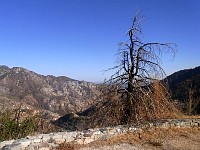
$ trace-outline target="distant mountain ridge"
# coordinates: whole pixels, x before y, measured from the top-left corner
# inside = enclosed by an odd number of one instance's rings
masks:
[[[200,66],[197,67],[192,69],[187,69],[176,72],[166,78],[168,82],[172,97],[175,100],[177,100],[185,104],[185,108],[186,107],[189,96],[189,91],[192,91],[192,97],[195,101],[196,102],[195,105],[197,105],[194,111],[192,112],[195,114],[200,114]]]
[[[97,99],[99,92],[96,84],[84,81],[80,81],[68,78],[63,76],[57,77],[49,75],[47,76],[41,75],[34,72],[21,67],[16,67],[10,68],[4,65],[5,66],[0,66],[0,100],[1,104],[6,102],[5,98],[10,100],[9,104],[11,102],[24,103],[28,105],[61,114],[64,114],[72,112],[77,112],[87,108],[94,103]],[[7,106],[10,107],[12,106]]]

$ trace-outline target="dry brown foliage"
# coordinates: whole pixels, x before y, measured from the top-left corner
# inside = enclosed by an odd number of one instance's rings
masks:
[[[148,42],[143,42],[143,36],[142,32],[141,23],[144,20],[139,11],[133,19],[131,27],[128,29],[127,34],[128,39],[124,42],[119,43],[119,51],[117,54],[117,65],[107,70],[114,70],[114,72],[110,79],[106,82],[110,85],[109,89],[117,91],[117,93],[121,102],[120,114],[122,114],[120,122],[122,124],[126,124],[135,123],[139,124],[145,121],[154,121],[158,119],[171,117],[174,118],[171,112],[175,110],[173,106],[170,102],[170,97],[165,87],[157,80],[163,80],[166,76],[164,71],[161,65],[161,57],[163,53],[171,53],[173,57],[175,54],[176,44],[170,43]]]

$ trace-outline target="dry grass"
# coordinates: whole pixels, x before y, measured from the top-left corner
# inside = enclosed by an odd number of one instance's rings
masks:
[[[185,118],[188,119],[186,118],[191,119],[199,119],[200,117],[200,115],[190,116],[186,115],[182,115],[184,116],[181,118]]]
[[[146,148],[153,149],[164,149],[161,147],[165,146],[170,143],[171,145],[175,142],[176,145],[181,145],[183,141],[195,141],[199,143],[200,143],[200,128],[193,128],[189,127],[191,128],[178,128],[164,129],[148,130],[140,132],[134,132],[123,134],[116,136],[113,137],[106,140],[101,140],[95,141],[91,143],[83,145],[79,145],[71,143],[66,144],[62,144],[58,149],[59,150],[76,150],[85,147],[90,147],[97,148],[105,146],[109,146],[118,145],[124,143],[132,145],[141,145]],[[195,136],[192,135],[197,135]]]
[[[65,144],[60,144],[60,146],[56,149],[59,150],[76,150],[82,147],[83,146],[73,143],[63,143]]]

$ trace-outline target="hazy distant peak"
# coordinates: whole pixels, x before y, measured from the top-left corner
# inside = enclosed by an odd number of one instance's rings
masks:
[[[0,65],[0,68],[10,69],[8,66],[4,65]]]
[[[0,65],[0,74],[4,74],[11,71],[18,72],[24,71],[25,72],[30,72],[30,71],[26,69],[21,67],[17,67],[9,68],[8,66],[4,65]]]
[[[11,70],[8,66],[4,65],[0,65],[0,76],[10,71]]]
[[[13,67],[12,70],[16,72],[22,72],[20,71],[31,72],[29,70],[22,67]]]

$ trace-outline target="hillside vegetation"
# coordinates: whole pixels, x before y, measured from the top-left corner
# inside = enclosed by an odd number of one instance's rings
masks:
[[[176,100],[181,103],[181,106],[184,112],[190,114],[200,114],[200,66],[193,69],[187,69],[176,72],[166,78],[168,81],[169,86],[171,93],[172,99],[175,100]],[[192,112],[189,112],[190,111]]]

